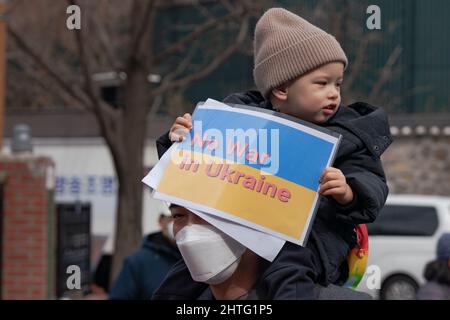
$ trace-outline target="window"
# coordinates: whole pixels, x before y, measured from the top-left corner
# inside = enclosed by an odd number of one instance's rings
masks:
[[[375,222],[371,224],[367,224],[368,230],[370,236],[380,236],[384,235],[395,236],[432,236],[438,228],[438,217],[436,207],[416,206],[391,205],[386,205],[381,211]]]

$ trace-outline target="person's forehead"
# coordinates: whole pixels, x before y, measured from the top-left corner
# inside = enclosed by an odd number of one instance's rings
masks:
[[[306,76],[318,76],[322,75],[323,76],[338,75],[342,76],[343,75],[344,67],[342,63],[338,62],[332,62],[321,66],[313,70],[306,74]]]

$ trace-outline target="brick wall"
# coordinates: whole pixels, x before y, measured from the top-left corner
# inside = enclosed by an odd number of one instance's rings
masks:
[[[54,296],[54,268],[52,260],[54,239],[51,240],[54,228],[51,208],[53,201],[48,190],[49,184],[53,178],[51,174],[54,166],[51,160],[47,158],[23,155],[21,156],[0,156],[0,169],[3,179],[3,208],[1,237],[2,235],[1,295],[1,299],[46,299]]]

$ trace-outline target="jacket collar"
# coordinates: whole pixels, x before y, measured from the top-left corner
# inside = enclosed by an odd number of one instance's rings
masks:
[[[343,106],[341,105],[337,113],[327,121],[327,124],[332,126],[336,125],[344,128],[351,132],[363,141],[363,142],[373,155],[379,157],[388,147],[393,141],[390,131],[388,119],[386,112],[382,109],[363,102],[357,102],[347,106]]]

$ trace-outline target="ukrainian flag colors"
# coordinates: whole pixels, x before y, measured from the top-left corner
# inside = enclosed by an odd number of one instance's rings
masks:
[[[319,178],[324,168],[330,165],[339,141],[339,136],[327,130],[300,121],[296,122],[269,114],[248,109],[234,108],[221,109],[204,106],[198,107],[193,116],[194,128],[187,139],[175,149],[171,160],[166,166],[156,191],[175,200],[182,200],[193,208],[237,222],[299,244],[303,244],[315,211],[318,196]],[[243,139],[236,132],[245,133]]]
[[[199,204],[210,207],[236,217],[249,221],[254,225],[258,225],[264,228],[295,239],[300,239],[301,234],[304,229],[316,195],[314,191],[273,175],[261,175],[261,171],[248,166],[236,163],[230,164],[217,164],[222,160],[214,157],[208,157],[210,164],[205,161],[198,165],[192,164],[187,170],[172,162],[168,164],[158,188],[158,192],[168,194],[178,198],[186,199]],[[228,172],[223,173],[226,167]]]

